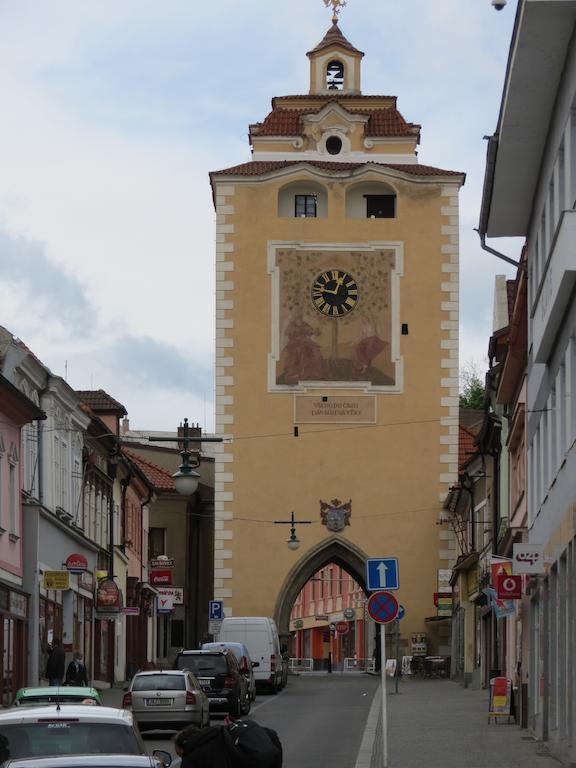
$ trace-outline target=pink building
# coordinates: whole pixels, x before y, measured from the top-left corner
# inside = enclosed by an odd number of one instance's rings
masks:
[[[45,418],[43,411],[39,408],[4,377],[0,374],[0,622],[0,704],[5,706],[11,704],[15,691],[26,683],[28,596],[22,586],[23,577],[22,534],[23,530],[22,507],[22,427],[35,420]]]
[[[361,669],[366,662],[367,648],[365,609],[366,597],[363,591],[350,575],[339,566],[332,563],[315,573],[300,592],[294,604],[290,620],[291,636],[290,658],[302,660],[316,670],[328,668],[329,659],[334,668],[342,669],[346,659],[348,665],[357,664]]]

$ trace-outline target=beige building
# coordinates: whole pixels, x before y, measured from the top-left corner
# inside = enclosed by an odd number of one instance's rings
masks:
[[[215,471],[215,597],[223,599],[226,615],[268,615],[276,617],[282,635],[288,634],[291,607],[309,577],[331,562],[341,566],[364,588],[366,557],[398,557],[400,577],[398,596],[406,611],[401,634],[428,632],[430,649],[448,648],[448,625],[424,620],[435,615],[434,593],[438,591],[438,570],[451,567],[456,551],[449,530],[438,523],[447,491],[458,475],[458,196],[465,175],[418,164],[420,126],[404,121],[393,97],[361,94],[362,53],[345,38],[335,20],[321,43],[309,52],[310,78],[308,95],[276,97],[265,120],[250,126],[251,161],[210,174],[217,216],[216,431],[230,439],[217,448]],[[287,548],[286,537],[292,512],[300,549]]]

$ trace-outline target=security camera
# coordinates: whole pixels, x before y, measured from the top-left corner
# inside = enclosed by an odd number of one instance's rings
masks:
[[[500,11],[504,8],[507,2],[507,0],[492,0],[492,6],[496,9],[494,10]]]

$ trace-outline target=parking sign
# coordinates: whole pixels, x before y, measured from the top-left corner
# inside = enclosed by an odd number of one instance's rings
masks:
[[[209,600],[209,620],[219,620],[223,618],[223,600]]]

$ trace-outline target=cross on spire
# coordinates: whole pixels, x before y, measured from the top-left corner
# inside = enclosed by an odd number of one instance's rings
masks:
[[[336,24],[338,20],[338,16],[342,8],[347,4],[346,0],[323,0],[326,7],[332,6],[333,10],[332,23]]]

